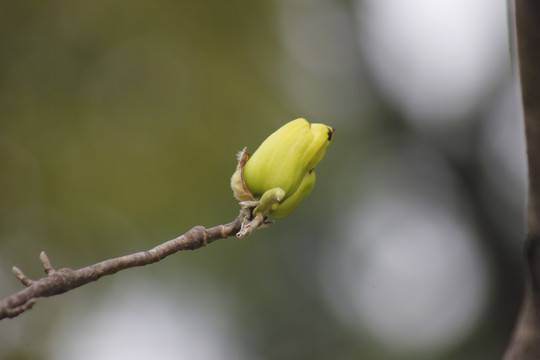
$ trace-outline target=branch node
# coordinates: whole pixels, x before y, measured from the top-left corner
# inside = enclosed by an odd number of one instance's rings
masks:
[[[45,273],[48,275],[54,273],[55,271],[54,267],[53,267],[51,262],[48,256],[45,251],[42,251],[39,256],[41,262]]]
[[[229,229],[225,226],[224,225],[220,225],[220,233],[222,238],[223,236],[223,238],[227,237]]]
[[[23,271],[16,266],[13,266],[12,268],[12,272],[21,283],[26,287],[32,285],[33,281],[32,279],[31,279],[23,273]]]
[[[189,231],[184,235],[189,239],[190,243],[190,245],[189,249],[193,250],[206,246],[208,243],[208,236],[207,229],[203,226],[195,226]]]

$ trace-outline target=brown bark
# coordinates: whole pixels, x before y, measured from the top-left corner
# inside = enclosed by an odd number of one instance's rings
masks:
[[[198,225],[183,235],[163,243],[147,251],[143,251],[107,260],[75,270],[67,268],[54,269],[46,253],[42,252],[40,257],[46,276],[38,280],[34,281],[29,278],[17,267],[13,267],[14,275],[27,287],[12,295],[0,300],[0,319],[15,317],[32,308],[38,298],[58,295],[76,288],[105,276],[114,274],[121,270],[155,263],[170,255],[183,250],[194,250],[205,246],[214,241],[236,235],[241,230],[242,224],[249,220],[249,209],[243,208],[238,217],[230,223],[209,228]]]
[[[505,357],[508,360],[527,360],[540,359],[540,2],[536,0],[515,0],[515,17],[517,41],[517,50],[526,136],[529,177],[528,212],[527,223],[528,233],[524,248],[526,271],[525,295],[521,311]]]

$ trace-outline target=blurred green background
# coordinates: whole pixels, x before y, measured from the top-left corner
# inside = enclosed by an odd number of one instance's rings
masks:
[[[236,165],[235,154],[245,146],[253,152],[263,139],[284,123],[299,117],[336,127],[336,136],[317,172],[317,186],[303,204],[290,216],[245,239],[226,239],[194,252],[179,253],[149,267],[128,270],[52,299],[41,299],[30,312],[0,323],[0,359],[390,359],[497,359],[502,355],[521,300],[520,246],[524,236],[525,163],[523,134],[509,48],[505,1],[358,0],[158,1],[0,1],[0,297],[21,289],[10,270],[15,263],[34,279],[42,275],[37,254],[45,249],[56,266],[77,268],[109,258],[146,249],[199,225],[212,226],[235,219],[239,208],[228,185]]]

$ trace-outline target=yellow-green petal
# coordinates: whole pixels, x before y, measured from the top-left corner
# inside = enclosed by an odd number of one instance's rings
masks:
[[[329,143],[329,130],[333,133],[331,128],[322,124],[312,124],[301,118],[290,122],[280,128],[265,140],[246,163],[243,170],[243,176],[248,189],[256,196],[260,196],[266,191],[272,188],[279,187],[287,192],[286,198],[296,191],[304,177],[322,158]]]
[[[239,159],[238,167],[231,180],[231,186],[236,198],[242,201],[259,201],[259,205],[256,211],[262,216],[269,216],[277,218],[286,216],[292,212],[311,191],[314,185],[315,179],[314,167],[321,161],[333,137],[334,131],[331,127],[323,124],[311,124],[303,118],[299,118],[284,125],[268,137],[259,147],[250,158],[245,149]]]
[[[290,214],[293,210],[297,208],[300,204],[309,194],[312,190],[314,186],[315,182],[315,172],[313,171],[305,176],[298,189],[285,200],[279,204],[275,209],[273,207],[269,215],[274,218],[281,218],[286,216]]]

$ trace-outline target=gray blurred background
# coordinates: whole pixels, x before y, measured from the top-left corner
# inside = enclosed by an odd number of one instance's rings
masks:
[[[318,168],[316,189],[292,215],[245,239],[226,239],[194,252],[179,253],[147,268],[131,269],[54,298],[40,300],[31,312],[0,323],[0,359],[9,359],[305,359],[371,359],[496,359],[501,356],[518,310],[522,290],[520,248],[524,236],[525,148],[517,92],[510,54],[505,0],[399,0],[115,1],[54,1],[0,1],[0,298],[22,288],[9,269],[16,264],[34,278],[42,275],[37,254],[46,249],[55,265],[77,268],[112,257],[146,249],[188,231],[194,225],[212,226],[235,219],[239,209],[228,184],[236,165],[235,154],[246,145],[253,152],[263,139],[284,123],[299,117],[336,127],[336,137]]]

